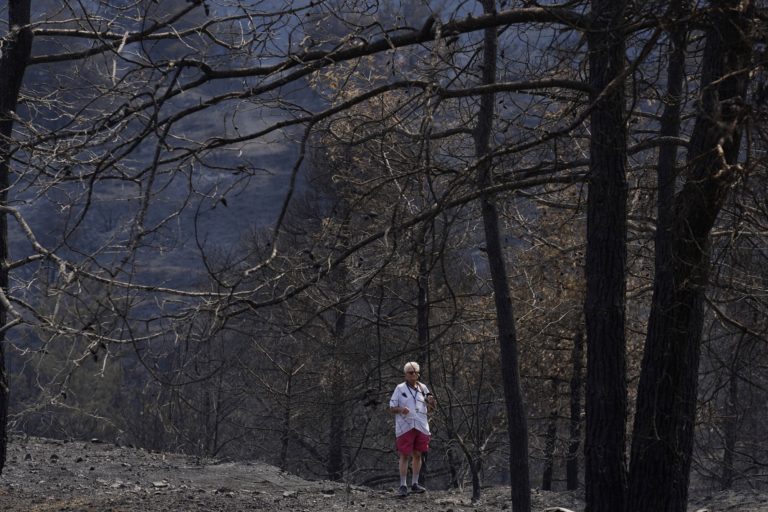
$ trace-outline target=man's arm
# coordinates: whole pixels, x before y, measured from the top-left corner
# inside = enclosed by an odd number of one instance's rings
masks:
[[[428,390],[427,389],[427,393],[425,395],[425,400],[427,404],[428,412],[433,412],[433,411],[436,406],[436,400],[433,394]]]
[[[390,402],[388,410],[391,414],[401,414],[406,415],[409,413],[409,409],[407,407],[401,406],[399,404],[398,388],[396,388],[391,398],[390,397]]]

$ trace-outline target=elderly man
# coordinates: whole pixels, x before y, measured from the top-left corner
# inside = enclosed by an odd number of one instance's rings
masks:
[[[389,411],[396,416],[395,425],[396,443],[399,459],[400,486],[397,495],[403,497],[408,495],[407,479],[408,459],[412,457],[412,478],[411,491],[415,493],[422,493],[426,490],[419,482],[419,475],[422,464],[422,454],[429,450],[430,433],[428,415],[435,406],[435,399],[425,384],[419,383],[419,364],[415,362],[409,362],[404,365],[405,381],[396,387],[390,399]]]

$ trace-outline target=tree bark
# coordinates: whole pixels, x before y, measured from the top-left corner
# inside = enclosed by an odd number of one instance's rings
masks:
[[[614,82],[625,70],[625,38],[623,31],[625,0],[592,0],[593,30],[588,34],[590,84],[592,88],[592,101],[597,103],[590,116],[591,131],[586,264],[586,284],[585,313],[587,338],[586,424],[585,457],[586,509],[590,512],[612,512],[623,510],[626,494],[625,427],[627,411],[625,325],[627,198],[627,140],[624,84]]]
[[[428,250],[427,229],[425,228],[419,231],[418,249],[417,306],[417,334],[420,359],[420,363],[423,367],[422,374],[426,373],[428,378],[431,367],[430,338],[430,327],[429,323],[430,315],[429,295],[430,295],[429,285],[430,271],[428,257]]]
[[[584,341],[581,329],[578,330],[574,338],[574,344],[572,352],[572,361],[573,371],[570,384],[570,413],[569,444],[566,465],[567,490],[577,490],[579,486],[579,473],[578,454],[581,441],[581,404],[582,370],[583,347]]]
[[[329,439],[328,456],[326,466],[328,479],[332,481],[341,481],[344,476],[344,451],[347,410],[346,390],[348,383],[345,379],[345,366],[338,353],[330,354],[333,359],[332,364],[334,368],[331,386],[331,412],[329,416]],[[333,331],[334,340],[342,340],[345,335],[348,305],[344,303],[338,306]],[[341,272],[345,279],[338,282],[346,282],[346,272]]]
[[[0,204],[8,205],[8,195],[13,118],[17,105],[19,93],[25,71],[31,54],[32,38],[30,23],[30,0],[8,0],[8,25],[10,29],[3,42],[2,55],[0,59]],[[7,428],[10,393],[5,358],[6,350],[6,331],[1,331],[0,336],[0,475],[5,467],[8,438]],[[0,288],[4,293],[8,293],[8,269],[6,265],[9,256],[7,215],[0,212]],[[0,305],[0,326],[5,326],[9,313]]]
[[[498,213],[493,195],[483,195],[480,201],[488,258],[494,294],[500,352],[510,447],[509,463],[511,479],[511,497],[514,512],[530,512],[531,508],[527,421],[521,389],[514,316],[499,229]],[[479,161],[477,182],[480,189],[488,187],[493,183],[491,160],[485,157],[490,153],[490,139],[493,123],[495,95],[491,93],[482,95],[477,124],[473,133],[477,157]],[[496,78],[496,62],[498,50],[497,28],[489,28],[484,31],[482,81],[484,85],[495,83]],[[488,15],[495,11],[494,0],[482,0],[484,11]]]
[[[544,461],[544,467],[542,477],[542,490],[551,491],[554,473],[554,459],[557,436],[557,422],[559,416],[556,405],[551,412],[545,438]],[[557,381],[553,380],[553,386],[555,390],[554,399],[557,400]]]
[[[686,510],[693,443],[703,318],[703,303],[709,268],[709,235],[730,188],[739,175],[739,167],[735,165],[739,152],[751,48],[750,2],[729,0],[718,3],[711,13],[702,63],[702,93],[688,152],[685,184],[674,199],[669,230],[669,255],[655,277],[651,311],[639,385],[631,457],[631,471],[628,512],[651,511],[682,512]]]
[[[427,230],[425,226],[419,233],[418,248],[417,307],[417,334],[422,372],[428,383],[431,376],[430,326],[429,283],[430,272],[428,258],[428,251]],[[420,480],[421,484],[427,484],[429,452],[422,454],[422,464],[420,472]]]
[[[280,455],[279,460],[279,467],[283,470],[287,470],[287,460],[290,437],[290,433],[292,429],[292,424],[291,420],[293,413],[293,378],[297,371],[291,365],[285,375],[286,379],[285,392],[285,398],[286,402],[284,406],[282,426]]]
[[[739,395],[737,362],[733,361],[730,369],[728,387],[728,397],[725,405],[725,409],[724,413],[725,417],[723,428],[723,457],[721,474],[720,479],[720,490],[727,490],[732,488],[735,476],[734,459],[737,437],[738,417],[740,413],[739,400]]]

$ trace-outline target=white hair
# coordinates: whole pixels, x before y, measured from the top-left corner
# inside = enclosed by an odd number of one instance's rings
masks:
[[[404,373],[408,372],[409,368],[416,372],[420,372],[420,365],[416,362],[409,362],[405,364],[403,369]]]

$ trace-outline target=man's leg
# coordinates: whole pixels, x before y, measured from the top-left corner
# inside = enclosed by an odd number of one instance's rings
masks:
[[[413,457],[412,466],[412,470],[413,476],[412,483],[418,483],[419,476],[422,463],[422,456],[421,452],[414,450],[412,455]]]
[[[400,453],[399,466],[399,472],[401,481],[401,485],[406,485],[407,477],[408,462],[409,456],[405,454]]]
[[[413,475],[411,487],[411,492],[418,493],[422,493],[426,491],[426,490],[419,482],[420,471],[423,465],[423,456],[422,452],[414,450],[413,455]]]

